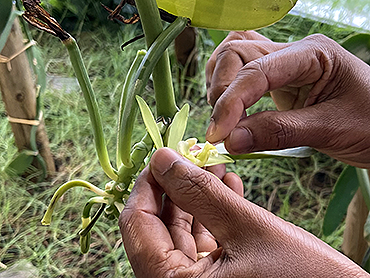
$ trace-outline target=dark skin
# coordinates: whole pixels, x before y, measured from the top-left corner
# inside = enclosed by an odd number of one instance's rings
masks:
[[[348,52],[335,42],[322,35],[314,35],[293,43],[274,43],[255,32],[231,32],[225,40],[215,51],[208,62],[206,70],[208,100],[214,108],[206,138],[211,143],[224,141],[229,153],[237,154],[263,150],[281,149],[299,146],[310,146],[339,160],[358,167],[370,168],[370,126],[368,122],[370,118],[370,67],[359,59]],[[262,97],[266,91],[270,92],[279,111],[266,111],[246,117],[244,111]]]
[[[171,149],[163,148],[154,153],[149,166],[140,175],[134,187],[127,205],[121,215],[119,223],[126,251],[136,277],[337,277],[368,277],[368,274],[343,255],[309,233],[285,221],[248,201],[235,191],[242,193],[242,182],[236,175],[229,173],[223,176],[221,180],[214,175],[194,165]],[[197,252],[211,252],[208,256],[197,261]],[[166,198],[162,201],[162,195],[166,191]]]
[[[243,198],[241,180],[235,175],[220,168],[209,169],[218,176],[196,166],[172,150],[163,148],[156,151],[151,160],[150,166],[143,171],[136,182],[126,207],[122,212],[119,223],[126,251],[136,277],[331,277],[369,277],[370,275],[343,255],[306,231],[287,222]],[[235,153],[308,145],[350,164],[369,168],[370,162],[370,136],[370,67],[365,64],[332,41],[322,36],[314,36],[291,44],[276,44],[253,32],[231,32],[229,36],[216,50],[207,64],[208,101],[214,106],[211,125],[207,133],[207,139],[212,142],[224,141],[229,151]],[[266,91],[270,91],[279,111],[267,111],[247,117],[243,111],[260,98]],[[203,259],[197,260],[198,252],[212,252]]]

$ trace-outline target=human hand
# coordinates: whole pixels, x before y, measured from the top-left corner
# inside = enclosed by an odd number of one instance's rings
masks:
[[[222,181],[214,175],[196,166],[172,150],[163,148],[156,151],[151,159],[150,166],[143,171],[136,182],[128,202],[120,217],[119,223],[127,255],[137,277],[249,277],[368,277],[364,271],[344,256],[307,232],[277,217],[240,196],[242,184],[239,178],[233,174],[225,174]],[[206,257],[197,261],[197,252],[212,252]],[[161,201],[163,192],[167,194],[165,200]],[[198,222],[193,222],[193,216]]]
[[[299,146],[310,146],[339,160],[358,167],[370,168],[370,93],[370,67],[335,42],[322,35],[314,35],[293,43],[275,43],[254,32],[232,32],[215,51],[207,64],[206,72],[208,101],[214,108],[206,139],[213,143],[225,140],[225,146],[231,154],[247,153],[254,151],[280,149]],[[244,111],[262,97],[267,91],[271,91],[271,95],[279,111],[265,111],[247,117]]]

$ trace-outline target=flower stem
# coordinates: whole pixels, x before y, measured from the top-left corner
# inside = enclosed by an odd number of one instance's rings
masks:
[[[87,219],[90,218],[90,213],[91,209],[94,204],[100,204],[104,203],[107,204],[109,203],[107,199],[103,197],[99,196],[98,197],[94,197],[90,198],[86,204],[85,205],[83,210],[82,217],[83,219]],[[84,227],[84,225],[81,227],[84,228],[86,228],[87,225]]]
[[[118,170],[122,163],[128,167],[132,167],[130,155],[131,145],[131,139],[133,127],[134,122],[137,115],[137,109],[132,109],[134,98],[131,96],[133,89],[134,78],[136,77],[136,73],[144,56],[147,52],[144,50],[139,50],[132,64],[126,77],[125,83],[123,87],[120,104],[118,124],[118,130],[117,147],[116,154],[117,160],[116,162]]]
[[[99,161],[105,173],[113,180],[117,180],[117,176],[116,171],[111,165],[104,137],[101,119],[96,98],[93,90],[91,84],[89,77],[82,58],[81,53],[75,40],[73,37],[69,37],[69,38],[63,41],[68,51],[72,65],[84,96],[93,129],[96,150],[98,155]]]
[[[54,194],[46,212],[42,220],[41,221],[42,225],[50,225],[51,221],[52,214],[56,204],[60,197],[68,190],[74,187],[84,187],[103,197],[114,197],[114,196],[107,193],[99,188],[88,182],[81,180],[73,180],[66,183],[59,187],[57,191]]]

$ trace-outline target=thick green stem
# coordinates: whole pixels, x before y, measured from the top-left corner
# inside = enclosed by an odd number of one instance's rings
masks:
[[[70,57],[71,62],[73,67],[80,86],[83,93],[88,110],[93,130],[94,137],[96,150],[98,155],[99,161],[105,173],[113,180],[117,180],[117,176],[116,171],[111,165],[104,137],[101,119],[96,98],[92,88],[90,80],[81,55],[80,51],[76,42],[73,37],[69,37],[69,38],[63,41],[63,42],[67,49]]]
[[[156,101],[157,116],[163,116],[167,118],[172,118],[177,111],[172,81],[172,78],[169,60],[168,52],[166,50],[161,58],[158,62],[153,72],[153,78]],[[146,41],[148,48],[162,31],[163,27],[160,17],[159,11],[155,0],[136,0],[136,5],[139,12],[141,21],[145,35]]]
[[[153,147],[153,143],[149,134],[147,133],[143,138],[141,141],[134,145],[133,150],[131,154],[132,164],[133,162],[133,167],[129,168],[122,165],[118,172],[119,179],[118,179],[117,183],[122,183],[126,186],[125,187],[126,190],[129,186],[131,182],[133,175],[135,175],[143,163],[145,158],[149,153]]]

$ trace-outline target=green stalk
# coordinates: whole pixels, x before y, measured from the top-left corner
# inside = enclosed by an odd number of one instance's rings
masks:
[[[136,114],[137,116],[138,106],[135,100],[135,96],[141,94],[145,87],[148,81],[150,76],[158,62],[161,58],[163,53],[174,39],[182,32],[188,22],[187,18],[179,17],[160,34],[152,44],[146,54],[142,61],[132,82],[130,81],[131,85],[126,91],[125,87],[125,99],[122,116],[120,119],[119,137],[118,144],[118,156],[120,156],[122,163],[127,167],[132,167],[131,159],[129,155],[129,151],[131,146],[131,136],[135,118]],[[166,96],[161,94],[160,100],[157,99],[157,104]]]
[[[370,208],[370,184],[368,172],[366,169],[356,168],[357,175],[358,177],[359,183],[363,197],[368,208],[369,210]]]
[[[172,118],[177,111],[172,81],[172,78],[169,60],[168,52],[165,51],[155,67],[153,73],[153,80],[155,93],[157,116],[162,116],[166,118]],[[163,26],[160,17],[159,11],[155,0],[136,0],[135,2],[138,10],[146,39],[148,49],[150,46],[163,30]]]
[[[83,62],[81,54],[77,44],[74,38],[70,37],[63,42],[67,49],[70,57],[70,59],[80,86],[84,96],[93,129],[96,150],[98,155],[99,161],[105,173],[113,180],[117,180],[117,176],[116,171],[111,165],[104,137],[101,119],[96,98],[90,82],[89,75],[88,77],[87,71]]]
[[[82,217],[83,219],[87,219],[90,218],[90,213],[91,209],[94,204],[103,204],[101,203],[107,204],[109,203],[107,199],[103,197],[99,196],[98,197],[94,197],[90,198],[86,204],[85,205],[83,210]],[[86,228],[87,225],[83,225],[82,229],[83,228]]]
[[[46,212],[42,220],[41,221],[42,225],[50,225],[51,221],[52,214],[56,204],[60,197],[68,190],[74,187],[84,187],[103,197],[114,197],[114,196],[107,193],[101,189],[88,182],[81,180],[74,180],[66,183],[59,187],[57,191],[54,194]]]
[[[133,126],[135,120],[137,115],[137,110],[131,108],[132,106],[133,98],[130,99],[130,94],[133,89],[134,78],[142,60],[142,59],[146,53],[145,49],[138,51],[134,60],[129,70],[124,84],[120,102],[119,114],[118,125],[118,136],[117,141],[116,160],[117,168],[119,169],[122,163],[128,167],[132,167],[131,158],[130,160],[131,141]]]

